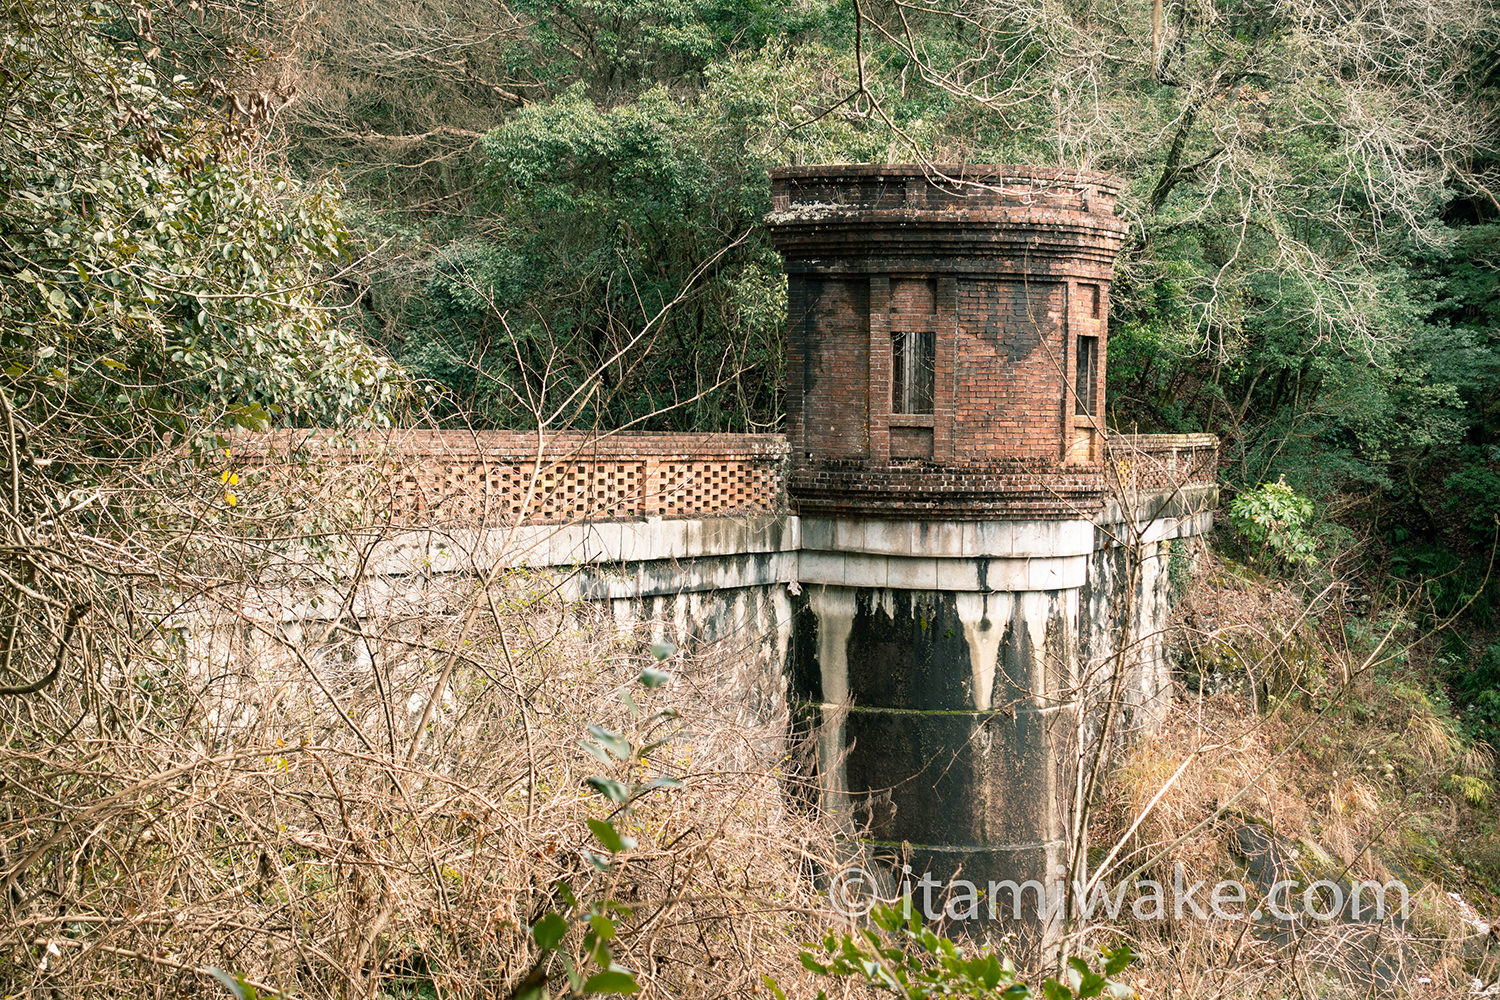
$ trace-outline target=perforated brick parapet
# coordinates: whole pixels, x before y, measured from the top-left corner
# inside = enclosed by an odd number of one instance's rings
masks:
[[[1219,452],[1217,435],[1211,434],[1114,434],[1109,435],[1109,462],[1108,477],[1112,485],[1129,494],[1178,489],[1188,486],[1213,484],[1217,481]]]
[[[621,433],[599,436],[576,432],[550,433],[540,438],[532,432],[401,431],[340,437],[325,431],[284,431],[236,438],[233,451],[239,462],[268,476],[306,476],[310,464],[346,469],[362,462],[376,472],[375,502],[386,507],[392,523],[424,527],[531,522],[563,522],[657,516],[671,518],[781,511],[786,460],[786,440],[779,435]]]
[[[766,220],[789,273],[788,414],[793,470],[788,486],[795,507],[803,513],[958,518],[1089,517],[1102,501],[1104,359],[1110,277],[1127,225],[1112,214],[1119,182],[1096,174],[1020,167],[939,167],[844,165],[773,170],[772,209]],[[916,367],[930,372],[931,394],[915,401],[901,388],[915,351],[923,352]]]
[[[781,512],[786,506],[788,443],[783,435],[688,434],[615,434],[603,438],[572,432],[545,437],[541,476],[536,476],[537,437],[523,432],[393,432],[348,436],[307,430],[236,436],[232,443],[231,466],[258,480],[302,490],[318,478],[325,492],[336,496],[359,490],[379,507],[375,518],[408,528],[563,522],[648,517],[679,518]],[[1075,517],[1098,498],[1099,476],[1092,471],[1039,473],[1005,465],[957,470],[893,468],[878,477],[832,464],[791,473],[792,487],[835,517],[857,516],[872,507],[899,505],[906,510],[951,516],[954,510],[1038,519]],[[1110,435],[1108,489],[1135,494],[1214,484],[1217,473],[1217,438],[1207,434],[1181,435]]]

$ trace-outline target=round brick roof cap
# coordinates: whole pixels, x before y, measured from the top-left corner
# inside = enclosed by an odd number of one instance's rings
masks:
[[[983,268],[985,260],[1007,262],[1004,267],[1030,269],[1014,260],[1036,260],[1036,267],[1069,270],[1099,278],[1106,278],[1129,227],[1115,215],[1115,201],[1123,183],[1116,177],[1076,169],[988,164],[837,164],[783,167],[771,170],[771,210],[764,218],[774,244],[792,262],[863,260],[862,266],[877,267],[880,261],[930,259]]]
[[[927,178],[939,186],[950,186],[955,181],[983,185],[1002,185],[1008,182],[1031,187],[1056,187],[1093,188],[1108,196],[1116,195],[1123,188],[1124,180],[1113,175],[1072,168],[1054,168],[1013,164],[893,164],[848,163],[840,164],[784,166],[770,169],[770,179],[791,181],[821,179],[831,180]]]

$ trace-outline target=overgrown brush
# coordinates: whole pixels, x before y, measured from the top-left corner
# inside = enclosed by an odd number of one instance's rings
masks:
[[[131,572],[121,564],[120,543],[59,506],[5,558],[58,566],[55,582],[90,609],[69,631],[48,615],[48,591],[9,612],[26,633],[12,672],[61,671],[33,694],[0,700],[6,739],[0,831],[0,994],[21,996],[223,995],[209,970],[224,969],[262,991],[299,996],[514,997],[545,981],[554,996],[569,995],[568,970],[626,969],[647,997],[749,996],[766,973],[798,983],[797,946],[821,929],[810,872],[831,859],[831,843],[815,819],[790,809],[787,718],[753,715],[723,691],[721,676],[739,653],[732,639],[655,663],[648,621],[635,630],[555,595],[549,578],[477,564],[451,577],[425,575],[392,556],[396,536],[382,527],[380,462],[324,479],[305,472],[298,504],[286,504],[277,486],[238,484],[235,505],[224,503],[226,479],[184,465],[171,475],[180,521],[128,525]],[[327,515],[357,480],[367,499],[362,520],[346,519],[341,533],[304,531],[309,512]],[[581,741],[592,725],[634,749],[599,759]],[[543,949],[533,928],[551,912],[567,920],[566,933]],[[607,956],[586,939],[589,912],[608,916]],[[611,781],[637,790],[626,808],[606,794]],[[605,821],[622,839],[610,844],[589,821]],[[145,480],[119,480],[114,503]]]
[[[1386,623],[1371,633],[1346,625],[1337,589],[1306,595],[1211,559],[1177,618],[1173,645],[1199,678],[1178,696],[1158,732],[1128,748],[1116,766],[1091,836],[1098,845],[1121,845],[1114,867],[1101,880],[1110,889],[1142,877],[1169,886],[1205,883],[1196,900],[1206,906],[1210,889],[1221,880],[1238,880],[1250,890],[1243,914],[1262,913],[1262,918],[1196,917],[1190,909],[1156,920],[1140,920],[1129,910],[1097,920],[1093,932],[1124,937],[1141,955],[1141,987],[1146,995],[1225,998],[1338,997],[1459,997],[1500,975],[1481,914],[1498,901],[1463,861],[1493,839],[1493,760],[1464,738],[1455,719],[1427,694],[1398,608],[1370,613],[1367,621]],[[1352,892],[1354,882],[1403,883],[1410,893],[1408,912],[1354,920],[1350,909],[1324,920],[1302,911],[1291,921],[1265,915],[1272,878],[1292,881],[1281,907],[1324,880]]]

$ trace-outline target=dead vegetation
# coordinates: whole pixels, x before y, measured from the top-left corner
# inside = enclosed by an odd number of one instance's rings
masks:
[[[0,700],[7,750],[0,762],[4,793],[0,824],[0,993],[17,996],[224,995],[207,970],[224,969],[266,992],[307,997],[510,997],[545,979],[557,996],[568,990],[566,959],[584,974],[607,963],[584,947],[590,914],[610,917],[609,960],[634,974],[646,997],[750,996],[764,972],[798,984],[797,944],[814,936],[821,909],[809,874],[830,857],[831,845],[815,818],[797,811],[785,715],[757,715],[723,692],[722,673],[743,636],[655,660],[646,646],[671,625],[625,622],[558,598],[549,576],[479,566],[478,574],[380,576],[378,548],[387,535],[378,500],[353,518],[358,472],[345,467],[322,480],[311,470],[295,503],[246,479],[231,506],[223,499],[228,478],[193,470],[176,481],[183,521],[133,537],[158,539],[136,557],[153,575],[129,586],[81,567],[108,564],[80,515],[61,512],[36,533],[38,551],[63,551],[93,610],[74,636],[30,607],[11,618],[36,624],[29,647],[40,666],[68,651],[56,681],[31,695]],[[635,749],[598,760],[580,741],[598,725]],[[555,951],[540,950],[530,928],[555,911],[570,927]],[[588,822],[607,820],[636,846],[612,852]],[[625,806],[590,787],[590,777],[641,789]],[[380,463],[372,460],[361,484],[379,497]],[[648,665],[672,677],[654,688],[638,682]],[[312,519],[338,515],[341,531],[308,530]]]
[[[1332,920],[1200,919],[1189,910],[1162,920],[1132,919],[1131,911],[1095,922],[1092,933],[1105,940],[1120,934],[1142,953],[1138,986],[1146,996],[1203,998],[1408,996],[1458,998],[1500,976],[1491,928],[1500,905],[1492,887],[1462,862],[1495,849],[1493,760],[1463,737],[1450,713],[1425,690],[1419,650],[1402,644],[1410,636],[1396,608],[1370,616],[1389,625],[1372,637],[1342,628],[1342,608],[1297,592],[1216,556],[1208,559],[1178,615],[1174,641],[1188,678],[1160,730],[1130,747],[1116,766],[1092,832],[1093,843],[1123,846],[1105,885],[1151,878],[1163,884],[1241,880],[1251,888],[1244,915],[1263,905],[1274,879],[1292,880],[1296,894],[1322,879],[1348,890],[1354,882],[1399,880],[1411,888],[1409,920],[1353,921],[1346,912]]]

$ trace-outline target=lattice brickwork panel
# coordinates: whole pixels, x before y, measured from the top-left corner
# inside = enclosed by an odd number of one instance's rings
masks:
[[[1131,491],[1150,491],[1212,484],[1217,481],[1218,463],[1218,439],[1212,434],[1110,435],[1110,460],[1121,485]]]
[[[768,512],[782,509],[786,443],[780,435],[639,434],[590,439],[580,434],[549,437],[538,466],[535,436],[510,432],[479,433],[410,432],[390,434],[376,442],[341,442],[315,445],[316,462],[330,464],[374,461],[389,467],[385,500],[395,523],[427,526],[553,522],[647,516],[681,518],[733,512]],[[307,456],[310,432],[281,432],[242,439],[245,465],[275,466],[277,475],[298,476],[299,465],[277,460],[282,455]]]
[[[779,470],[762,464],[752,464],[741,461],[664,462],[660,467],[661,503],[665,509],[708,513],[745,508],[759,504],[759,498],[776,494],[780,490]]]

